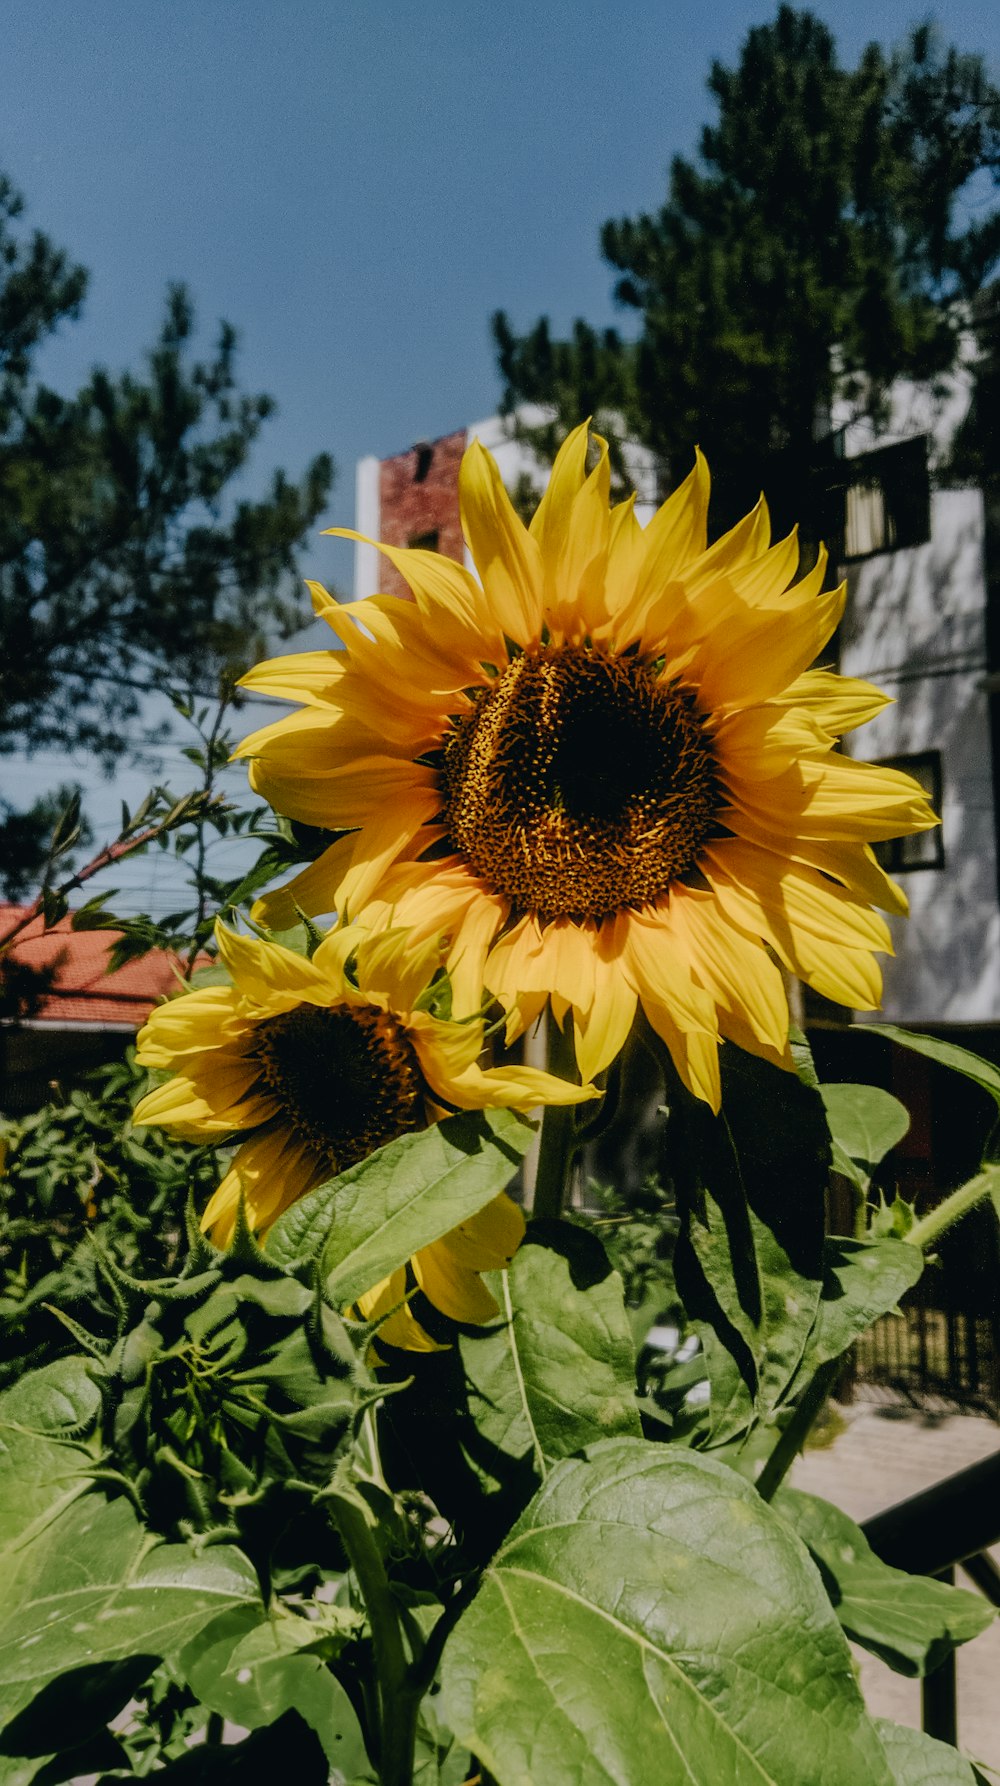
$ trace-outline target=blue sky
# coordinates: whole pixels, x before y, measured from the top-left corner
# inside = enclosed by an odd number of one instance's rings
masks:
[[[747,0],[632,0],[628,7],[601,0],[421,0],[45,0],[7,0],[0,5],[5,51],[0,74],[0,162],[25,192],[32,218],[92,269],[86,314],[48,355],[46,371],[54,383],[77,381],[95,359],[118,366],[136,358],[154,334],[168,278],[188,281],[206,332],[224,315],[240,329],[245,384],[272,392],[281,407],[257,450],[258,477],[277,462],[294,471],[321,447],[333,451],[339,472],[331,519],[351,519],[354,461],[365,452],[388,453],[491,412],[498,396],[487,318],[500,305],[522,325],[546,311],[562,326],[575,314],[613,321],[609,278],[596,246],[601,221],[657,204],[671,154],[692,149],[709,109],[703,83],[712,56],[733,60],[749,25],[773,17],[775,6]],[[841,0],[818,7],[850,59],[877,27],[882,42],[895,41],[924,10],[906,0]],[[981,4],[949,0],[948,33],[963,46],[983,49],[997,67],[1000,19]],[[334,576],[349,574],[342,547],[320,546]]]
[[[206,341],[221,316],[238,326],[244,387],[270,391],[280,404],[256,451],[254,484],[277,463],[296,473],[317,450],[331,450],[339,468],[328,523],[352,521],[355,459],[369,451],[383,455],[491,413],[499,395],[488,330],[490,311],[503,306],[522,327],[546,311],[561,328],[577,313],[599,323],[616,320],[596,240],[602,220],[658,205],[672,153],[692,151],[709,109],[704,83],[711,57],[734,61],[747,27],[775,15],[763,0],[630,0],[628,7],[603,0],[421,0],[44,0],[0,0],[0,164],[26,194],[30,218],[92,270],[83,322],[67,327],[45,357],[46,376],[70,389],[96,360],[117,368],[135,362],[156,331],[168,279],[190,284]],[[907,0],[834,0],[817,6],[850,61],[873,33],[892,44],[925,12]],[[963,47],[983,50],[998,74],[1000,17],[967,0],[948,0],[947,34]],[[309,568],[348,589],[352,563],[345,545],[318,540]]]

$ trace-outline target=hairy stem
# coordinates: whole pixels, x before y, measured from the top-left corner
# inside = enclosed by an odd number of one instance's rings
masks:
[[[988,1165],[965,1184],[953,1192],[917,1222],[905,1237],[909,1243],[927,1250],[955,1223],[994,1192],[1000,1190],[1000,1166]]]
[[[575,1107],[549,1105],[544,1111],[532,1208],[532,1218],[558,1218],[563,1211],[569,1186],[570,1171],[576,1142]],[[575,1058],[569,1015],[565,1020],[565,1028],[561,1030],[550,1011],[547,1015],[547,1070],[556,1077],[571,1081],[575,1079]]]
[[[333,1513],[363,1599],[370,1624],[378,1687],[379,1731],[378,1767],[381,1786],[412,1786],[416,1724],[420,1698],[420,1685],[414,1679],[406,1656],[401,1622],[380,1552],[363,1510],[347,1497],[338,1495],[330,1499]]]
[[[839,1356],[820,1366],[796,1406],[789,1422],[782,1432],[756,1481],[757,1491],[764,1500],[770,1501],[802,1449],[809,1432],[832,1389],[843,1364],[843,1358]]]

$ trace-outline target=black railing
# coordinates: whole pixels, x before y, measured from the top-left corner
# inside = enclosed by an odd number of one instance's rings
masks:
[[[865,1521],[861,1527],[872,1549],[885,1562],[914,1574],[927,1574],[952,1583],[957,1566],[992,1604],[1000,1608],[1000,1573],[987,1548],[1000,1542],[1000,1451]],[[954,1652],[922,1681],[922,1726],[927,1734],[957,1746],[958,1718],[956,1657]]]

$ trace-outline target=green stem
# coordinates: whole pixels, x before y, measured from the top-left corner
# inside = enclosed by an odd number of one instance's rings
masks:
[[[863,1240],[867,1237],[868,1227],[868,1200],[867,1191],[852,1182],[851,1189],[854,1206],[854,1239]]]
[[[1000,1186],[1000,1166],[985,1166],[982,1171],[947,1197],[944,1201],[917,1222],[905,1237],[909,1243],[927,1250],[956,1222]]]
[[[765,1501],[771,1500],[803,1446],[810,1430],[832,1389],[843,1364],[843,1358],[839,1356],[820,1366],[796,1406],[788,1424],[784,1429],[756,1481],[757,1491]]]
[[[576,1139],[575,1107],[548,1105],[544,1112],[531,1213],[533,1218],[558,1218],[562,1214],[569,1185],[569,1180]],[[547,1071],[557,1077],[572,1081],[576,1079],[574,1050],[569,1014],[565,1019],[565,1029],[560,1029],[550,1011],[547,1015]]]
[[[401,1621],[378,1547],[363,1510],[346,1497],[331,1497],[331,1506],[363,1599],[370,1624],[378,1687],[379,1717],[379,1778],[382,1786],[412,1786],[416,1726],[421,1690],[412,1677],[403,1641]]]

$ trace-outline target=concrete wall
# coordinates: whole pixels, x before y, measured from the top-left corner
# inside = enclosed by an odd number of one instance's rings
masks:
[[[931,539],[919,547],[874,556],[849,568],[849,603],[841,631],[841,671],[870,679],[895,697],[895,704],[844,743],[851,753],[871,760],[935,750],[942,754],[944,867],[905,872],[898,877],[911,902],[910,918],[893,922],[897,956],[885,964],[884,1018],[911,1025],[1000,1022],[1000,929],[988,700],[983,684],[986,668],[983,498],[977,490],[958,489],[931,493]]]

